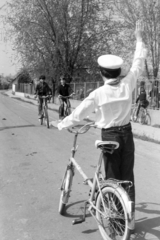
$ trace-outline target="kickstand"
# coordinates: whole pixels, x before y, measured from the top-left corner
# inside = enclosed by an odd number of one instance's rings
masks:
[[[73,225],[81,223],[85,221],[86,215],[86,209],[88,202],[89,201],[85,201],[84,204],[84,213],[82,217],[77,219],[74,219],[72,222]]]

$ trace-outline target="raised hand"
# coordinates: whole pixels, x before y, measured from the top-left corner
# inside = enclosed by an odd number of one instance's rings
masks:
[[[144,29],[144,24],[142,20],[138,20],[136,23],[135,35],[137,40],[138,41],[142,41],[143,37]]]

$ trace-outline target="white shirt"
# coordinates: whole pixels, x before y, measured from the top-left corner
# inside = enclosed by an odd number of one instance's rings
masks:
[[[115,79],[106,80],[103,86],[97,89],[90,93],[88,97],[82,101],[80,105],[67,117],[63,121],[58,124],[58,129],[60,130],[77,124],[92,113],[92,112],[96,110],[95,123],[98,128],[109,128],[115,126],[122,126],[128,124],[130,120],[130,114],[132,102],[132,93],[136,85],[137,80],[143,71],[144,67],[144,61],[147,55],[147,51],[143,42],[137,42],[136,49],[133,61],[132,66],[127,76],[122,79],[119,84],[115,85],[109,85],[108,83],[115,80]]]

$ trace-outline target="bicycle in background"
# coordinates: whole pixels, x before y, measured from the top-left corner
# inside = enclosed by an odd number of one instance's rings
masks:
[[[84,180],[84,184],[88,185],[90,188],[90,195],[89,199],[85,201],[84,206],[84,214],[82,218],[76,219],[71,224],[77,224],[81,223],[85,221],[86,213],[86,208],[96,221],[100,232],[104,240],[110,240],[114,239],[123,240],[128,240],[130,237],[130,232],[133,228],[132,216],[133,202],[131,201],[127,191],[129,191],[130,187],[132,186],[132,182],[128,181],[120,181],[113,179],[104,180],[104,178],[101,171],[101,167],[103,158],[103,152],[106,151],[112,154],[114,150],[119,147],[119,143],[114,141],[105,141],[97,140],[95,143],[96,148],[100,149],[101,153],[94,176],[93,180],[87,177],[80,166],[77,162],[75,158],[75,154],[78,148],[77,144],[77,139],[79,134],[83,134],[87,132],[93,125],[94,128],[94,123],[88,123],[81,126],[76,126],[68,129],[69,132],[74,134],[73,148],[71,150],[71,155],[62,181],[61,188],[61,192],[59,206],[59,213],[64,216],[65,212],[65,209],[69,199],[72,190],[72,186],[73,178],[75,174],[75,168],[81,174]]]
[[[140,106],[140,108],[138,116],[137,117],[137,112],[139,104],[138,102],[138,104],[134,104],[132,110],[131,116],[131,120],[134,122],[138,122],[144,125],[144,124],[149,125],[151,125],[151,118],[149,113],[147,109],[149,108],[145,108],[142,106]]]
[[[49,122],[48,108],[47,101],[48,100],[50,96],[48,95],[46,96],[39,96],[39,98],[43,99],[42,107],[42,111],[41,118],[39,120],[41,125],[43,125],[44,122],[47,127],[48,129],[50,127]],[[36,95],[35,98],[37,97]]]
[[[62,112],[62,114],[61,119],[62,119],[71,114],[71,106],[70,102],[68,103],[67,104],[67,100],[71,98],[74,94],[74,93],[70,94],[69,96],[65,96],[59,95],[58,98],[62,98],[63,100],[63,105],[60,105],[59,109],[59,113]]]

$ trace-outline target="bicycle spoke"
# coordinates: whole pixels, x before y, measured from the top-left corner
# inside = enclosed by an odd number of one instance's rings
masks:
[[[100,219],[99,220],[101,225],[106,233],[107,236],[111,239],[118,240],[122,239],[122,236],[124,236],[126,228],[126,222],[124,208],[122,205],[122,204],[116,195],[115,192],[108,192],[105,194],[103,194],[103,202],[101,198],[101,200],[99,215]]]

